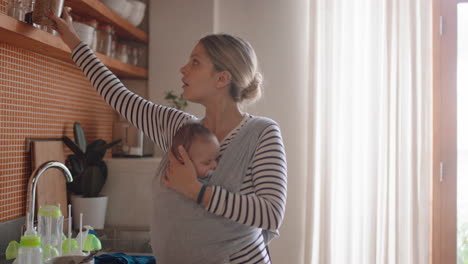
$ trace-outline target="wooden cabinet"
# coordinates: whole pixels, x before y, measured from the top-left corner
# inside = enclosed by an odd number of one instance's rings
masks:
[[[71,62],[70,50],[60,38],[53,35],[42,30],[37,29],[33,26],[0,13],[0,41],[5,43],[64,61]],[[97,0],[66,0],[64,5],[72,7],[72,12],[81,15],[97,19],[99,21],[113,25],[116,30],[116,34],[123,39],[138,41],[147,44],[149,38],[145,32],[134,26]],[[99,53],[96,54],[106,66],[118,76],[122,78],[143,79],[147,79],[148,75],[147,70],[136,66],[124,63]]]

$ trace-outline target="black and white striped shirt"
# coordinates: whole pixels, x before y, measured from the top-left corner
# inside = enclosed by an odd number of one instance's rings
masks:
[[[236,222],[274,232],[278,230],[284,217],[287,185],[287,172],[285,152],[279,127],[275,125],[271,125],[264,130],[259,139],[254,156],[246,174],[243,179],[243,183],[239,193],[232,193],[220,186],[214,186],[212,197],[206,209],[212,213],[232,220]],[[83,71],[92,84],[108,104],[116,110],[132,124],[143,131],[147,135],[166,152],[171,145],[172,138],[179,127],[186,121],[195,117],[182,111],[152,103],[144,99],[125,88],[118,78],[102,64],[86,44],[81,43],[72,51],[72,58]],[[271,263],[269,254],[262,235],[260,235],[255,242],[245,247],[240,251],[230,256],[230,263]],[[238,133],[246,119],[221,142],[220,156]]]

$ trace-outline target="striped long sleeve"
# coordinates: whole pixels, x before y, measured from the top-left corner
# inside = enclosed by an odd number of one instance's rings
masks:
[[[271,125],[261,134],[253,159],[244,178],[242,187],[239,193],[232,193],[219,186],[213,186],[213,194],[207,208],[207,210],[217,215],[222,216],[242,224],[261,228],[266,230],[277,231],[282,221],[285,210],[287,183],[287,171],[285,153],[279,126]]]
[[[115,75],[98,59],[90,48],[85,43],[81,43],[72,51],[72,59],[82,70],[97,91],[112,108],[118,112],[133,125],[144,132],[148,136],[166,152],[171,145],[173,136],[181,125],[188,119],[194,117],[176,109],[155,104],[141,97],[127,89]]]

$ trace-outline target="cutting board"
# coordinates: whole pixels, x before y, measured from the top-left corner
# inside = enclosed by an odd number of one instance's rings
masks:
[[[66,217],[68,212],[67,201],[66,180],[61,170],[56,168],[50,168],[43,173],[37,184],[36,195],[35,215],[37,219],[37,209],[45,205],[60,205],[61,210],[63,215]],[[57,161],[65,163],[64,146],[62,141],[32,141],[31,144],[32,171],[34,172],[36,168],[49,161]],[[31,195],[29,192],[31,184],[32,174],[28,186],[28,200]]]

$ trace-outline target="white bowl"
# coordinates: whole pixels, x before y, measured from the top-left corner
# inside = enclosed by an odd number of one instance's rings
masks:
[[[125,19],[128,19],[131,15],[133,10],[133,6],[131,1],[129,0],[127,0],[125,5],[123,9],[121,10],[119,14]]]
[[[128,1],[126,0],[99,0],[115,12],[121,16],[123,16],[122,12],[126,10],[128,5]]]
[[[132,10],[131,14],[128,19],[128,20],[132,25],[137,26],[142,22],[145,15],[146,4],[140,1],[134,0],[128,0],[130,1],[132,6]]]

